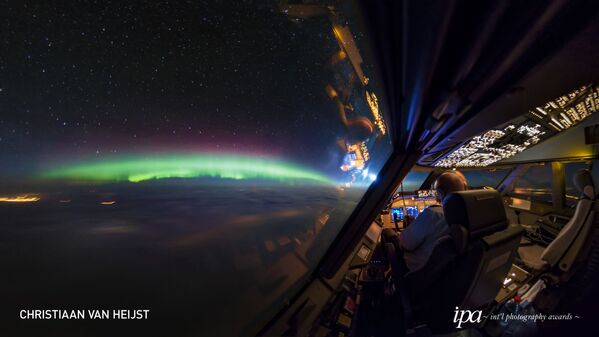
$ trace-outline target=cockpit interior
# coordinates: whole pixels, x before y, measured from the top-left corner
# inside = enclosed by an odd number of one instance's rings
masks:
[[[596,14],[582,14],[580,4],[566,3],[558,10],[554,3],[534,9],[527,4],[502,2],[473,5],[459,2],[404,2],[366,5],[366,16],[377,35],[375,43],[385,70],[387,104],[402,111],[401,115],[389,116],[390,124],[401,128],[391,161],[384,167],[361,203],[329,251],[331,258],[320,263],[318,277],[306,285],[303,293],[261,331],[261,335],[398,336],[530,336],[594,335],[599,331],[591,317],[596,313],[597,281],[597,185],[599,179],[597,131],[599,127],[599,89],[596,85],[599,24]],[[429,207],[440,207],[450,230],[438,238],[427,262],[417,270],[407,270],[402,259],[407,249],[401,235],[409,227]],[[434,184],[438,177],[446,172],[459,172],[467,181],[467,189],[438,199]],[[401,34],[380,31],[393,25]],[[392,19],[391,12],[403,16],[399,23]],[[403,83],[391,80],[400,73]]]

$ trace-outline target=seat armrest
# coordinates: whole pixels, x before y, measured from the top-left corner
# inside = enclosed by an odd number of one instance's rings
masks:
[[[521,236],[524,231],[522,227],[514,224],[509,226],[505,230],[494,233],[483,238],[483,242],[488,246],[495,246],[512,240],[516,237]]]
[[[522,261],[522,262],[533,275],[539,275],[549,270],[549,264],[542,260],[538,260],[540,261]]]

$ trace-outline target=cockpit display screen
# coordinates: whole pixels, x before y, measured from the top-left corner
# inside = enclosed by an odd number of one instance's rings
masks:
[[[416,206],[407,206],[406,209],[406,214],[415,218],[417,217],[419,213],[418,211],[418,207]]]
[[[392,220],[404,220],[404,215],[403,208],[392,208],[391,212],[392,218]]]

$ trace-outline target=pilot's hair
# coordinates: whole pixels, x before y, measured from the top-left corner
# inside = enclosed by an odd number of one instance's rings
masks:
[[[437,192],[439,201],[442,201],[443,198],[449,194],[455,192],[467,190],[468,184],[466,177],[460,172],[456,170],[449,170],[441,173],[437,178],[435,182],[434,186]]]

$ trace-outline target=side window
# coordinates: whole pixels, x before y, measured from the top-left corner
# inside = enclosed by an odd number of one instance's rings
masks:
[[[514,190],[510,194],[515,195],[513,196],[550,203],[552,202],[552,171],[550,163],[545,165],[539,165],[530,167],[526,173],[516,182]]]
[[[576,202],[580,196],[580,192],[576,188],[573,181],[576,172],[581,169],[590,169],[591,167],[590,162],[573,162],[564,164],[565,177],[566,195],[566,206],[575,206]],[[595,174],[594,174],[593,178],[596,179]]]

